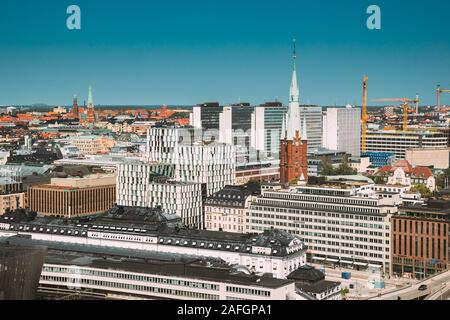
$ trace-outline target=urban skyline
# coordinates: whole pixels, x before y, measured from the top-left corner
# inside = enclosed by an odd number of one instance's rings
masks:
[[[254,1],[221,4],[202,1],[168,4],[136,2],[137,11],[118,2],[107,3],[82,1],[77,2],[81,9],[82,30],[68,30],[65,25],[67,3],[25,1],[26,6],[22,7],[15,1],[1,1],[0,10],[8,13],[8,18],[0,21],[0,66],[7,77],[0,80],[0,105],[27,105],[41,103],[64,106],[73,94],[83,96],[89,83],[94,86],[98,105],[163,105],[193,105],[206,101],[219,101],[224,104],[245,101],[256,103],[278,100],[287,104],[286,86],[290,85],[286,76],[290,72],[289,61],[291,38],[297,38],[299,75],[300,101],[305,104],[332,105],[361,104],[360,78],[367,73],[371,79],[370,98],[420,95],[424,105],[435,105],[435,85],[450,86],[446,77],[450,72],[450,47],[446,40],[445,14],[450,5],[434,0],[424,8],[419,2],[379,1],[382,17],[382,30],[369,30],[366,26],[368,4],[360,1],[328,2],[324,7],[304,1],[292,2],[268,2],[263,6]],[[188,9],[189,14],[181,14],[183,8]],[[449,104],[444,96],[443,103]]]
[[[284,300],[298,310],[298,301],[353,300],[450,300],[450,115],[448,77],[448,37],[439,41],[441,11],[420,8],[417,2],[389,5],[385,0],[371,6],[354,0],[341,4],[270,3],[257,7],[254,0],[241,4],[198,1],[166,4],[131,0],[126,5],[79,0],[77,5],[50,1],[41,6],[26,0],[25,20],[32,15],[40,18],[30,33],[14,17],[18,10],[8,11],[14,36],[0,40],[0,54],[12,58],[0,61],[6,73],[0,80],[0,99],[16,99],[15,85],[20,83],[20,99],[64,99],[62,103],[46,106],[0,105],[0,300],[176,300],[163,308],[166,315],[208,317],[220,312],[211,306],[197,307],[200,301],[223,301],[221,316],[271,316],[274,301]],[[125,106],[124,100],[154,99],[169,99],[155,108]],[[416,26],[407,26],[400,17],[411,10],[434,20],[415,20]],[[153,61],[137,59],[136,52],[155,52],[164,47],[167,52]],[[441,47],[442,60],[428,61],[422,54]],[[342,23],[333,28],[316,19],[319,8],[323,19]],[[289,50],[279,39],[293,32]],[[165,21],[167,28],[156,33],[150,27]],[[400,20],[402,28],[392,35],[388,30]],[[67,14],[56,24],[52,17],[57,12]],[[306,19],[296,21],[299,8],[311,10],[301,13]],[[411,87],[431,88],[425,96]],[[405,38],[401,31],[410,28],[415,34]],[[306,23],[309,27],[307,36],[299,37]],[[180,38],[166,38],[179,28]],[[12,9],[17,6],[8,0],[2,7]],[[356,95],[353,101],[337,100]],[[67,30],[60,29],[59,22],[65,22]],[[352,29],[364,21],[362,30]],[[263,99],[275,92],[281,96]],[[317,102],[330,100],[336,94],[334,103]],[[226,101],[236,92],[239,98]],[[239,51],[244,42],[248,52]],[[396,76],[404,67],[409,72]],[[384,105],[369,109],[374,102]],[[62,60],[76,62],[62,66]],[[150,86],[158,92],[144,91]],[[396,20],[390,10],[396,8]]]

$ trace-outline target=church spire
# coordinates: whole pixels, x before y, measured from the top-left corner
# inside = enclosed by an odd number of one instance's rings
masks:
[[[299,102],[299,90],[297,81],[296,64],[296,60],[297,56],[296,51],[296,41],[294,38],[293,43],[293,57],[292,55],[293,61],[293,71],[291,83],[290,92],[290,101],[288,102]]]
[[[293,70],[290,91],[289,106],[286,118],[286,127],[285,129],[287,133],[286,139],[290,140],[294,139],[297,135],[300,135],[300,128],[301,122],[300,118],[299,95],[299,90],[297,82],[296,63],[296,56],[297,58],[296,49],[296,43],[294,39],[293,44]]]
[[[94,124],[96,119],[94,107],[92,91],[92,85],[89,86],[88,104],[88,108],[86,116],[86,122],[92,124]]]

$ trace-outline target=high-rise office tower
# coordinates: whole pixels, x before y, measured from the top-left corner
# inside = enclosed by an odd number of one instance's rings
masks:
[[[219,105],[220,104],[215,102],[213,103],[207,103],[199,104],[193,107],[193,111],[190,115],[190,125],[197,129],[201,129],[205,130],[214,131],[216,132],[217,140],[218,138],[219,124],[219,118],[222,111],[223,107]]]
[[[323,137],[323,147],[334,150],[344,151],[350,154],[354,157],[360,157],[361,147],[361,109],[353,107],[349,105],[344,108],[328,108],[324,116]]]
[[[302,105],[300,108],[300,123],[302,124],[306,121],[306,131],[308,139],[308,151],[322,147],[323,129],[323,114],[322,107],[317,106]]]
[[[282,138],[282,131],[283,123],[288,109],[279,102],[270,102],[259,106],[256,106],[253,115],[252,113],[251,145],[253,148],[260,152],[261,158],[269,158],[279,159],[280,149],[280,142]]]
[[[253,160],[250,153],[251,143],[252,115],[255,109],[247,103],[243,103],[224,107],[220,115],[220,121],[219,142],[229,144],[234,146],[236,150],[236,162],[240,164],[247,163]]]

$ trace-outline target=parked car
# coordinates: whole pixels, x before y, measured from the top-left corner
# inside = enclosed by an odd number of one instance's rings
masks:
[[[421,285],[418,290],[420,291],[424,291],[428,290],[428,289],[427,285]]]

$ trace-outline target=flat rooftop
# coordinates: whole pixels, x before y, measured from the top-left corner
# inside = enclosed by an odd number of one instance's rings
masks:
[[[239,268],[236,268],[227,264],[222,260],[205,257],[205,258],[160,253],[158,252],[140,252],[137,250],[124,250],[111,248],[107,251],[102,247],[75,245],[67,247],[62,247],[52,242],[38,241],[18,237],[6,238],[0,238],[0,244],[11,243],[16,247],[22,245],[38,244],[47,246],[47,255],[45,260],[45,264],[54,264],[71,266],[88,267],[109,270],[113,270],[137,273],[148,275],[177,276],[209,281],[223,282],[238,285],[249,285],[258,287],[271,288],[275,289],[295,282],[291,280],[276,279],[268,275],[262,275],[249,274],[246,272],[239,272]]]

